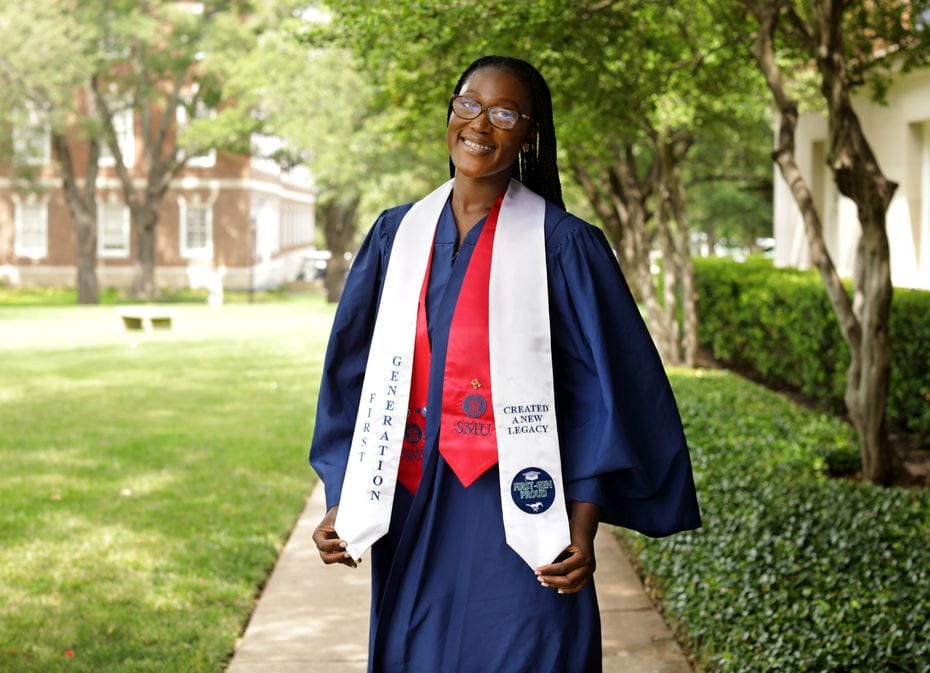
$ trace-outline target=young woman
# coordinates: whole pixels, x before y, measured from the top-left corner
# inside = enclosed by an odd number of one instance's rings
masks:
[[[595,673],[601,670],[600,626],[594,584],[594,536],[599,520],[658,536],[700,526],[689,455],[678,411],[660,359],[602,232],[563,210],[549,88],[537,70],[522,60],[491,56],[470,64],[455,87],[448,111],[447,134],[452,180],[419,202],[384,210],[359,250],[336,315],[324,366],[310,461],[325,484],[328,512],[313,535],[324,562],[351,565],[373,544],[369,672],[374,673]]]

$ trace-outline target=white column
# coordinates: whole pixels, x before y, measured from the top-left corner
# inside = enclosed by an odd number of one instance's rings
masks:
[[[919,272],[918,287],[930,290],[930,120],[923,122],[921,137],[921,171],[920,194],[920,233]]]

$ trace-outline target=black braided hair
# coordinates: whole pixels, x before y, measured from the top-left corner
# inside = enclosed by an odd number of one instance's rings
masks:
[[[473,62],[460,77],[453,91],[457,94],[470,75],[481,68],[499,68],[511,72],[528,88],[533,100],[533,119],[537,129],[537,135],[527,151],[521,150],[519,157],[513,168],[513,177],[541,196],[564,209],[556,153],[556,140],[550,91],[543,77],[536,68],[527,62],[516,58],[500,56],[484,56]],[[455,176],[455,168],[450,157],[450,178]],[[452,114],[451,98],[446,119]]]

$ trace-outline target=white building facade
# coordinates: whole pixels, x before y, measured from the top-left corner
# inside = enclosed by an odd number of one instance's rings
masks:
[[[887,105],[878,105],[864,96],[854,98],[854,105],[864,132],[885,175],[899,185],[887,213],[887,231],[890,247],[892,282],[896,286],[930,290],[930,69],[901,76],[888,90]],[[831,169],[826,164],[828,136],[826,118],[811,111],[800,116],[796,136],[796,160],[811,190],[823,222],[826,245],[840,275],[852,277],[860,229],[855,203],[839,194]],[[774,205],[775,266],[806,269],[810,267],[809,246],[800,212],[787,185],[776,168]]]

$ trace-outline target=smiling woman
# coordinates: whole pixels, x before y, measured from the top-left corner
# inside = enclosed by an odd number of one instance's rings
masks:
[[[602,232],[563,210],[550,94],[542,75],[527,62],[505,57],[484,57],[467,68],[454,89],[446,114],[451,180],[420,201],[384,211],[367,236],[349,276],[327,350],[310,459],[325,484],[328,512],[313,535],[323,561],[354,566],[371,546],[373,588],[368,669],[372,673],[597,673],[602,667],[593,542],[599,520],[663,536],[700,525],[688,450],[677,407],[659,357]]]
[[[535,139],[536,129],[524,111],[533,111],[529,92],[516,76],[505,70],[487,67],[472,73],[453,99],[452,112],[449,117],[447,132],[448,147],[452,163],[458,174],[471,180],[493,178],[502,174],[509,178],[522,146]],[[513,124],[505,128],[500,125],[503,120],[510,120]]]

